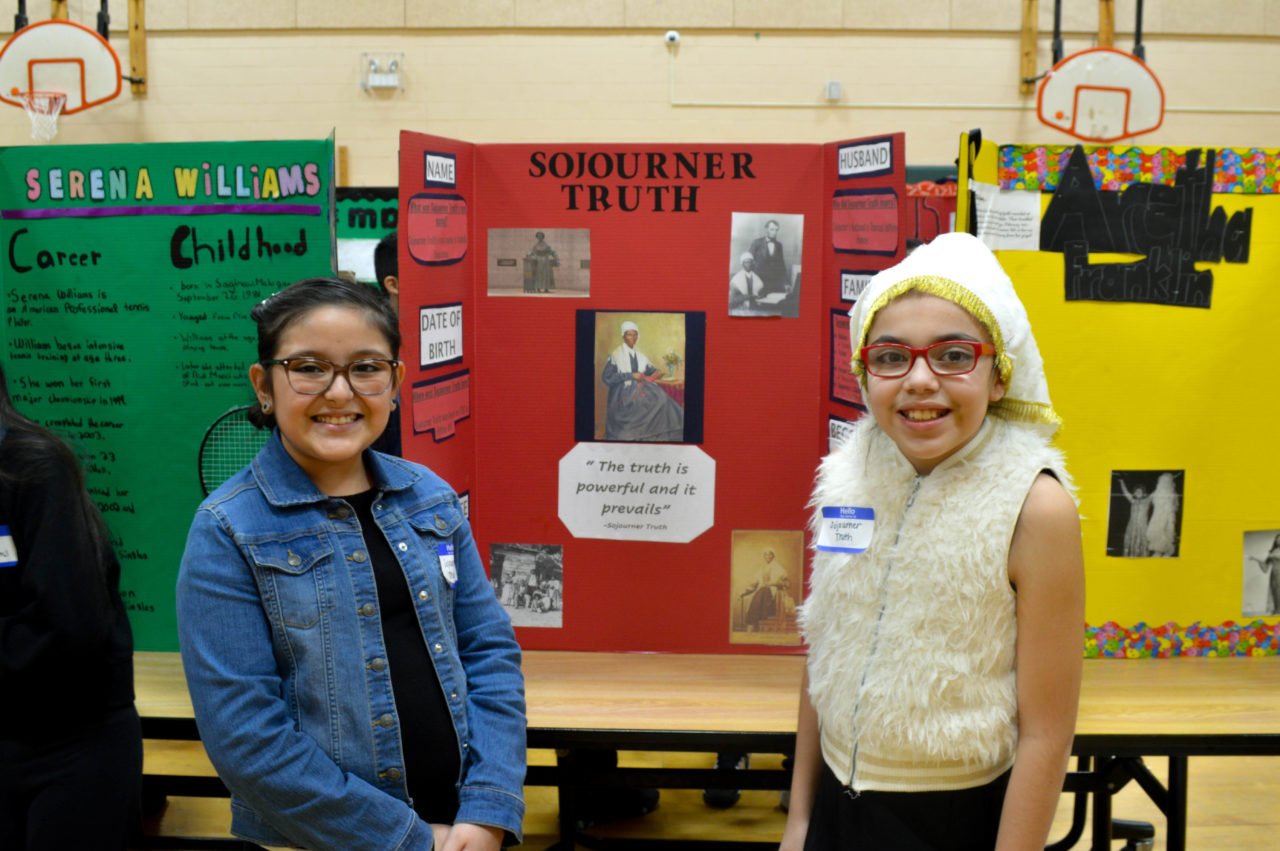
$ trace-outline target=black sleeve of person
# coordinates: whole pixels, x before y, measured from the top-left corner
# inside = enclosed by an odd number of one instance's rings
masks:
[[[97,657],[116,617],[108,589],[109,573],[115,567],[113,555],[99,551],[73,475],[63,459],[54,456],[37,465],[25,483],[0,495],[0,523],[9,526],[17,554],[17,566],[0,569],[0,670],[6,679],[13,674],[85,655]]]

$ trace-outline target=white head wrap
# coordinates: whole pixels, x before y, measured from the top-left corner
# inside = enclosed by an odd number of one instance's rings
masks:
[[[995,365],[1007,391],[1002,399],[992,404],[989,411],[1008,420],[1040,426],[1051,436],[1062,423],[1051,404],[1042,361],[1025,309],[998,260],[982,241],[967,233],[947,233],[916,249],[898,264],[874,275],[850,312],[850,329],[854,354],[853,369],[865,383],[865,374],[857,353],[865,343],[877,312],[903,293],[914,290],[946,299],[966,310],[988,331],[996,348]]]
[[[610,358],[619,372],[628,375],[632,372],[631,358],[634,354],[636,358],[639,372],[646,372],[653,365],[639,349],[630,347],[625,340],[611,353]],[[639,333],[639,326],[634,321],[624,321],[620,326],[623,336],[629,331],[635,331]],[[627,380],[626,386],[630,386],[632,382]]]

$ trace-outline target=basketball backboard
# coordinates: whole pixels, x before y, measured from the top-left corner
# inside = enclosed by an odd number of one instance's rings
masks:
[[[24,107],[20,93],[36,91],[60,92],[67,96],[61,114],[70,114],[99,105],[118,96],[122,89],[122,73],[118,56],[109,43],[93,30],[71,21],[63,20],[45,20],[27,26],[15,33],[0,50],[0,100],[13,106]]]
[[[1130,54],[1111,48],[1092,48],[1067,56],[1050,70],[1040,84],[1037,99],[1037,111],[1040,122],[1086,141],[1108,143],[1156,130],[1162,123],[1164,111],[1164,92],[1156,75],[1143,61]]]

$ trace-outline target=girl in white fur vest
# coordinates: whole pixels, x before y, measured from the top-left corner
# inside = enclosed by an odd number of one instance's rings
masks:
[[[802,692],[794,775],[782,848],[918,851],[1029,851],[1043,848],[1058,800],[1073,737],[1081,671],[1084,586],[1079,520],[1062,457],[1049,442],[1059,423],[1049,400],[1042,364],[1023,306],[992,252],[968,234],[946,234],[874,277],[850,314],[857,355],[853,364],[871,413],[821,465],[813,499],[815,554],[810,593],[800,615],[810,651]]]

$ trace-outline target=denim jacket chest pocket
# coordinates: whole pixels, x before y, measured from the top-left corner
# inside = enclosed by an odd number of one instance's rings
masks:
[[[447,613],[452,609],[457,572],[461,568],[461,553],[440,552],[443,546],[452,547],[455,533],[462,523],[462,516],[455,506],[445,502],[410,511],[405,518],[421,557],[426,579],[434,590],[442,609]],[[445,564],[452,558],[454,582],[450,582],[445,573]],[[446,617],[445,622],[452,635],[454,629],[452,618]]]
[[[247,547],[258,575],[258,583],[270,616],[284,626],[293,629],[311,629],[334,605],[334,592],[332,575],[334,550],[327,534],[322,530],[312,530],[290,538],[247,543]]]

